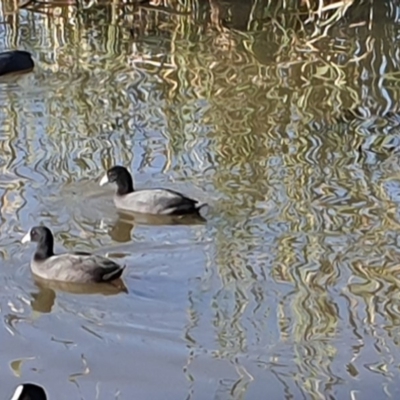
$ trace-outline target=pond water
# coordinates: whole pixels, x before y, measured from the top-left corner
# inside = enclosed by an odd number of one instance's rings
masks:
[[[45,385],[51,399],[332,399],[382,399],[399,397],[400,337],[400,167],[399,158],[384,149],[398,143],[398,120],[381,117],[396,108],[399,97],[399,9],[386,4],[361,13],[349,10],[348,19],[324,34],[323,26],[303,32],[290,12],[269,19],[259,10],[260,1],[250,2],[254,7],[190,1],[186,8],[173,1],[175,9],[126,8],[125,15],[115,4],[93,5],[78,12],[72,7],[49,8],[46,13],[23,10],[13,13],[12,2],[3,2],[0,49],[18,48],[31,51],[38,65],[33,73],[0,84],[0,191],[1,199],[0,256],[0,312],[0,385],[4,399],[19,382],[32,381]],[[107,254],[128,266],[123,277],[128,293],[106,290],[91,292],[35,282],[28,267],[35,247],[19,243],[25,231],[36,224],[45,224],[54,231],[58,249],[77,249]],[[132,170],[138,187],[166,186],[209,203],[206,224],[137,218],[116,212],[112,200],[114,187],[98,187],[99,178],[112,164],[123,164]],[[347,109],[357,105],[364,116],[358,120],[340,120]]]

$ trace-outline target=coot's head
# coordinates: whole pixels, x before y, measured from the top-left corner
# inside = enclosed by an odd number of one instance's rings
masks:
[[[115,166],[110,168],[100,181],[100,186],[106,185],[104,184],[109,183],[116,183],[118,187],[118,194],[122,195],[127,194],[133,191],[133,183],[132,176],[126,168],[122,166]]]
[[[31,228],[27,234],[23,237],[21,241],[22,243],[33,242],[39,243],[44,242],[53,242],[53,235],[49,228],[48,228],[44,226],[36,226]]]
[[[35,384],[27,383],[18,386],[15,391],[11,400],[47,400],[47,396],[45,390],[41,387]]]

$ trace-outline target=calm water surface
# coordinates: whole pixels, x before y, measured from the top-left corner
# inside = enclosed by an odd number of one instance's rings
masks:
[[[360,24],[367,16],[353,15],[355,26],[337,24],[323,39],[316,32],[297,32],[290,17],[259,25],[256,10],[213,8],[201,3],[185,15],[133,9],[125,16],[110,6],[94,6],[81,14],[64,7],[58,17],[25,11],[10,15],[3,3],[0,49],[21,48],[32,52],[38,65],[34,72],[14,82],[3,82],[0,87],[0,184],[1,202],[0,385],[4,399],[20,381],[33,381],[46,385],[51,399],[206,399],[376,399],[399,398],[400,336],[400,212],[400,163],[396,156],[379,156],[370,149],[398,142],[396,122],[374,117],[395,108],[399,98],[398,10],[381,7],[375,11],[375,24]],[[103,290],[80,293],[72,288],[35,283],[28,267],[35,246],[20,244],[23,233],[40,222],[54,230],[58,249],[77,249],[107,254],[128,265],[124,278],[129,293]],[[210,203],[206,224],[178,223],[165,224],[117,213],[112,202],[113,187],[100,188],[97,184],[105,169],[118,162],[133,170],[137,187],[168,186]],[[365,116],[364,121],[337,124],[335,119],[352,105],[360,106]],[[360,158],[356,150],[361,144],[366,150]],[[317,40],[307,45],[312,33]]]

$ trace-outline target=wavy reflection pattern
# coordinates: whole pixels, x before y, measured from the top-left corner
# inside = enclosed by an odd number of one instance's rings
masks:
[[[165,1],[162,9],[96,3],[79,15],[74,7],[62,7],[59,16],[20,11],[17,17],[4,13],[6,23],[0,29],[2,47],[30,49],[39,63],[34,73],[17,82],[0,85],[0,167],[2,261],[17,265],[15,276],[9,269],[0,276],[5,288],[0,303],[4,325],[1,335],[9,349],[14,345],[10,335],[32,338],[42,335],[47,346],[54,328],[58,340],[66,330],[76,349],[66,355],[67,370],[58,364],[59,371],[74,378],[77,369],[104,382],[104,399],[119,390],[126,394],[134,381],[139,398],[160,398],[160,387],[166,385],[172,398],[288,398],[386,398],[398,394],[399,272],[399,157],[381,157],[381,150],[398,143],[397,76],[400,61],[396,43],[399,8],[390,2],[346,9],[347,22],[339,21],[324,31],[329,13],[323,15],[319,24],[308,24],[282,2],[250,1],[245,3],[190,0],[186,2]],[[101,247],[144,267],[136,283],[135,270],[129,273],[135,303],[119,297],[107,296],[107,308],[91,296],[85,308],[78,300],[45,288],[33,296],[24,287],[30,282],[21,265],[29,259],[17,243],[22,231],[39,219],[55,228],[60,246],[89,249]],[[114,229],[101,230],[99,220],[111,210],[96,181],[107,167],[118,162],[133,169],[137,186],[169,185],[212,202],[208,227],[177,226],[166,230],[124,221]],[[121,378],[108,378],[101,367],[113,350],[115,344]],[[4,354],[6,361],[32,357],[37,354],[23,344],[19,355]],[[128,379],[124,373],[129,370],[128,349],[141,364]],[[87,381],[83,393],[93,397],[95,383]],[[36,325],[29,309],[46,314]],[[111,352],[101,358],[92,342]],[[118,227],[123,229],[123,239],[114,241]],[[371,151],[359,159],[359,146]],[[57,374],[39,363],[51,379]],[[79,357],[85,348],[85,364]]]

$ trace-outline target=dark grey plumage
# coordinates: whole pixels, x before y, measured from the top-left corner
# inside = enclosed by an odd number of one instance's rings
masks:
[[[178,192],[169,189],[153,188],[155,189],[134,190],[132,176],[125,167],[119,166],[115,166],[109,169],[100,182],[101,186],[107,183],[117,183],[117,191],[114,197],[114,202],[117,208],[139,213],[165,215],[181,215],[198,213],[205,204],[200,205],[198,201],[189,198]]]
[[[9,51],[0,53],[0,76],[16,73],[29,72],[34,69],[34,63],[31,55],[29,52],[18,50]]]
[[[30,265],[33,273],[43,279],[66,282],[85,283],[91,283],[110,282],[119,278],[122,274],[124,268],[108,258],[101,256],[83,252],[78,252],[66,253],[58,255],[54,254],[54,240],[53,235],[49,228],[42,226],[35,226],[29,231],[22,240],[23,243],[32,241],[37,243],[37,248]]]

